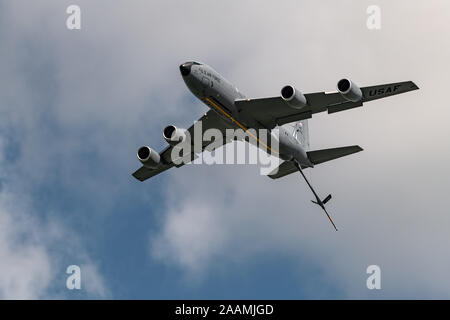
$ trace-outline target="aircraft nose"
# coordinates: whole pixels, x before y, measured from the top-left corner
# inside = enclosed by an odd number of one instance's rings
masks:
[[[185,64],[180,65],[180,71],[183,77],[184,76],[188,76],[190,74],[191,70],[192,64],[185,63]]]

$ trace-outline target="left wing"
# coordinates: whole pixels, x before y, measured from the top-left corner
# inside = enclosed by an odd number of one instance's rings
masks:
[[[267,98],[248,99],[236,100],[235,104],[240,114],[244,118],[253,119],[268,129],[272,129],[276,126],[292,122],[311,118],[314,113],[324,112],[333,113],[362,106],[364,102],[370,101],[419,89],[415,83],[411,81],[364,87],[360,88],[363,95],[362,99],[357,102],[352,102],[347,100],[338,92],[330,92],[332,93],[321,92],[305,94],[307,105],[303,108],[299,110],[290,107],[280,96]]]
[[[169,145],[164,150],[160,152],[161,162],[160,166],[154,170],[143,166],[132,174],[135,178],[141,181],[144,181],[152,177],[173,167],[173,166],[180,167],[187,163],[192,161],[198,157],[198,153],[201,153],[211,145],[213,141],[202,141],[201,150],[196,150],[192,147],[192,151],[190,155],[186,156],[183,162],[177,165],[173,162],[176,159],[172,159],[172,152],[174,147]],[[192,139],[194,136],[194,129],[198,122],[201,122],[201,132],[202,136],[206,130],[214,128],[220,130],[223,135],[223,145],[231,141],[230,137],[226,137],[226,128],[233,128],[230,124],[226,123],[219,117],[215,111],[210,110],[203,115],[200,119],[191,126],[188,130]],[[193,138],[192,140],[192,145],[193,147]]]

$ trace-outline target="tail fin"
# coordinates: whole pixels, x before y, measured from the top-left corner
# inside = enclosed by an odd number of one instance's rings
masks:
[[[293,132],[294,137],[297,139],[305,150],[309,150],[310,146],[309,135],[308,121],[306,120],[301,120],[294,125]]]

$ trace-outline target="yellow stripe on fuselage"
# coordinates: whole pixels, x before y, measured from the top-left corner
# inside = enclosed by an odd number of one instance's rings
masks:
[[[209,98],[205,98],[205,100],[211,104],[211,105],[222,113],[233,122],[243,130],[249,134],[251,136],[258,142],[269,150],[277,155],[279,155],[279,153],[277,151],[273,150],[268,146],[264,143],[257,137],[250,132],[248,132],[248,129],[237,121],[229,114],[221,108]]]

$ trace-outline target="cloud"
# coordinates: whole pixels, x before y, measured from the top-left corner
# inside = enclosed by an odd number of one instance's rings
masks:
[[[222,230],[222,226],[219,216],[210,214],[215,211],[206,204],[196,201],[187,201],[182,203],[183,207],[177,210],[167,212],[167,221],[164,226],[161,236],[156,239],[153,244],[153,249],[157,257],[161,259],[168,259],[170,262],[180,264],[189,268],[191,271],[196,273],[202,271],[202,267],[208,265],[214,257],[217,252],[221,251],[221,244],[227,239],[224,239],[227,230]]]
[[[5,299],[20,299],[39,298],[50,285],[51,277],[51,266],[49,254],[46,249],[45,245],[37,239],[40,235],[32,218],[23,215],[15,209],[8,195],[2,192],[0,196],[0,286],[0,298]]]
[[[88,297],[99,298],[110,298],[113,296],[110,290],[106,284],[105,280],[100,272],[97,264],[95,264],[88,260],[85,264],[81,265],[80,268],[82,271],[82,280],[84,284]]]
[[[66,289],[64,280],[65,274],[64,263],[67,259],[80,263],[83,274],[82,280],[86,287],[86,296],[93,298],[103,298],[110,297],[110,293],[98,271],[98,266],[92,262],[85,251],[80,245],[79,239],[69,230],[58,222],[55,217],[49,222],[45,222],[33,213],[37,213],[27,203],[26,196],[18,196],[2,189],[0,196],[0,299],[37,299],[60,298],[71,298],[70,292]]]

